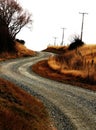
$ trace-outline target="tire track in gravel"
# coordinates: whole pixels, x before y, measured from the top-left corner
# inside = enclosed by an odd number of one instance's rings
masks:
[[[47,58],[50,54],[51,53],[47,53],[41,52],[43,53],[39,53],[38,56],[34,57],[26,58],[11,60],[3,62],[0,63],[0,77],[6,78],[6,79],[10,80],[24,89],[28,92],[42,100],[48,109],[53,119],[54,120],[58,130],[96,130],[96,92],[91,91],[86,89],[78,88],[80,87],[75,87],[71,85],[66,85],[62,83],[43,78],[39,76],[30,70],[31,65],[39,61],[40,60]]]

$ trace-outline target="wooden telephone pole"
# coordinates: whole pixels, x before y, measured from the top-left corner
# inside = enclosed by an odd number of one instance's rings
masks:
[[[89,13],[82,12],[84,13],[79,12],[79,14],[82,14],[82,19],[81,32],[81,41],[83,36],[83,32],[84,20],[84,15]]]
[[[64,30],[67,28],[60,28],[63,30],[62,35],[62,40],[61,45],[63,45],[64,41]]]
[[[57,37],[54,37],[54,46],[56,46],[56,41]]]

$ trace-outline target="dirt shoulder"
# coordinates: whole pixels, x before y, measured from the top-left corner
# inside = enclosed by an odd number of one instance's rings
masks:
[[[50,124],[49,116],[42,102],[30,95],[23,90],[19,88],[15,85],[10,82],[0,78],[0,130],[6,129],[15,130],[34,130],[52,130],[54,129],[50,127],[51,122]]]
[[[61,74],[60,72],[56,71],[49,67],[47,60],[42,60],[44,61],[41,61],[32,66],[32,70],[41,76],[54,80],[62,82],[66,84],[69,84],[74,85],[75,88],[75,86],[78,87],[76,86],[91,90],[96,91],[96,85],[92,85],[87,83],[88,82],[84,82],[84,79],[82,79],[79,77],[75,77],[71,75],[69,75]]]

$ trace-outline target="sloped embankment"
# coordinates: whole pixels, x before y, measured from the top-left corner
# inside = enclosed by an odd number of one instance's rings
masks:
[[[23,90],[19,88],[13,84],[8,81],[1,79],[0,80],[0,130],[6,129],[6,130],[10,129],[11,130],[36,130],[51,130],[50,126],[50,122],[48,114],[45,107],[44,107],[43,103],[27,93]]]

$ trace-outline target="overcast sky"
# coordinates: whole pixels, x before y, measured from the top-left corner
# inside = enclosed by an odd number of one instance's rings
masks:
[[[31,49],[38,51],[45,49],[48,45],[49,44],[53,45],[54,43],[54,37],[57,37],[56,43],[59,45],[60,45],[62,38],[62,27],[66,28],[66,30],[64,32],[64,42],[66,45],[69,44],[71,39],[75,34],[80,35],[81,31],[81,29],[82,15],[78,13],[81,12],[87,12],[88,14],[89,15],[85,15],[84,19],[83,40],[85,43],[96,43],[96,1],[94,0],[19,0],[23,8],[28,10],[31,14],[32,12],[32,19],[33,21],[32,28],[31,32],[30,30],[26,28],[22,29],[20,33],[17,36],[17,37],[25,40],[26,42],[26,46]]]

